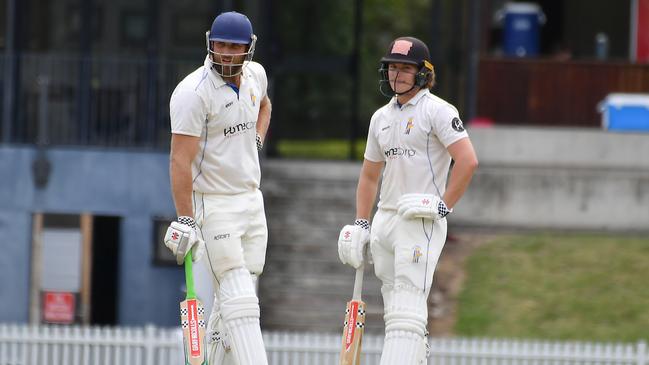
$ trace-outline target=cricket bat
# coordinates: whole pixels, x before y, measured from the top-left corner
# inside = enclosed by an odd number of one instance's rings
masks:
[[[356,271],[353,295],[351,300],[347,303],[342,341],[339,364],[342,365],[360,365],[360,361],[362,338],[364,331],[366,311],[366,306],[361,297],[362,293],[363,271],[364,267],[360,266]]]
[[[204,318],[204,307],[200,300],[197,299],[194,287],[192,267],[192,255],[190,251],[185,257],[184,263],[187,292],[185,300],[180,303],[181,324],[183,332],[183,337],[185,360],[185,365],[208,365],[205,336],[205,330],[206,326]]]

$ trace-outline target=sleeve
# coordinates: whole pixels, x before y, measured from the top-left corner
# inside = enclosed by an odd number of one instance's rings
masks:
[[[446,147],[463,138],[467,138],[468,134],[464,128],[458,112],[456,108],[449,104],[442,105],[431,119],[431,126],[435,134],[441,143]]]
[[[262,94],[260,100],[267,96],[268,81],[266,73],[264,67],[260,64],[256,62],[250,61],[247,67],[251,68],[251,72],[254,76],[260,87]]]
[[[171,133],[200,137],[203,129],[204,123],[207,113],[207,108],[201,97],[195,92],[191,90],[176,89],[170,98],[170,107]]]
[[[369,128],[366,146],[364,154],[364,159],[374,162],[381,162],[385,161],[385,156],[382,152],[380,146],[378,142],[376,130],[377,128],[376,126],[378,118],[377,116],[378,112],[377,112],[372,116]]]

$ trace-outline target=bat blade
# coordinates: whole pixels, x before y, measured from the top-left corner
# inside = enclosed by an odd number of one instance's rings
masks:
[[[205,343],[205,331],[204,308],[201,302],[197,299],[187,299],[180,303],[181,319],[181,324],[183,331],[183,338],[185,353],[185,365],[207,365]]]
[[[354,286],[354,290],[352,298],[347,304],[342,340],[341,350],[339,360],[339,365],[360,365],[362,337],[364,332],[366,312],[366,304],[361,300],[363,276],[363,265],[356,270]]]
[[[347,304],[340,357],[339,365],[359,365],[361,352],[362,338],[364,332],[366,308],[364,301],[354,300],[350,300]]]
[[[204,318],[204,308],[202,302],[196,298],[193,285],[191,254],[188,254],[185,260],[185,269],[187,288],[187,296],[185,300],[180,303],[181,326],[183,331],[183,338],[185,358],[185,365],[207,365],[207,353],[205,339],[205,330],[206,326]]]

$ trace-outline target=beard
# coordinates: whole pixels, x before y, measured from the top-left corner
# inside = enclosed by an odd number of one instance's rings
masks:
[[[215,69],[218,74],[224,77],[232,77],[237,75],[241,73],[242,71],[242,65],[230,65],[218,64],[214,64]]]

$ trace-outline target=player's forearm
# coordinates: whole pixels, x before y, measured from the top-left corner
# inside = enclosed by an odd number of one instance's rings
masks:
[[[374,205],[378,187],[378,181],[373,181],[369,178],[362,175],[360,176],[358,185],[357,189],[356,200],[356,219],[365,219],[369,220],[371,213],[372,209]]]
[[[266,136],[270,123],[272,107],[270,100],[266,97],[262,103],[261,103],[259,112],[257,120],[256,131],[261,138],[262,142],[266,141],[265,140]]]
[[[193,217],[193,208],[191,199],[193,187],[192,181],[191,164],[184,162],[184,163],[172,157],[170,164],[171,188],[176,210],[178,216],[188,216]]]
[[[478,165],[477,159],[473,158],[467,158],[455,162],[450,175],[448,185],[445,193],[443,199],[446,204],[449,208],[453,208],[460,199],[468,187],[475,171]]]

